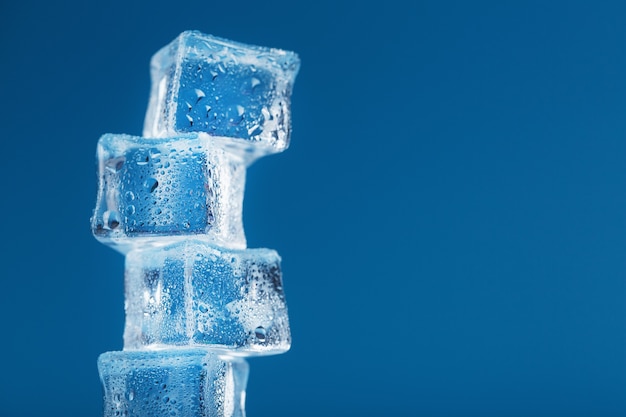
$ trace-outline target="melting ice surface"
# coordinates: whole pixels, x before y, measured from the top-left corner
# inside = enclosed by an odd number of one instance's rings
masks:
[[[96,209],[92,222],[92,227],[97,238],[125,252],[134,246],[143,246],[150,242],[156,244],[170,241],[173,237],[199,235],[204,239],[229,248],[246,248],[246,243],[242,221],[242,209],[246,170],[241,158],[226,151],[211,136],[195,134],[156,139],[150,139],[125,135],[106,134],[100,139],[97,152],[100,179]]]
[[[292,87],[299,67],[299,59],[294,53],[270,48],[254,47],[192,31],[183,33],[169,45],[160,50],[151,60],[152,91],[144,127],[144,136],[165,137],[187,132],[206,132],[214,136],[233,138],[231,145],[239,145],[256,154],[279,152],[288,147],[290,132],[290,99]]]
[[[281,353],[289,349],[290,343],[289,323],[283,291],[279,256],[275,251],[267,249],[228,250],[215,248],[203,242],[187,241],[160,248],[151,248],[130,252],[126,259],[126,301],[127,320],[124,337],[125,347],[129,349],[156,348],[169,345],[184,346],[210,346],[215,349],[223,349],[237,355],[247,355]]]
[[[248,369],[248,365],[244,360],[220,356],[214,353],[200,350],[180,350],[176,351],[144,352],[108,352],[101,355],[98,360],[98,367],[104,388],[104,417],[139,416],[153,417],[164,416],[222,416],[241,417],[245,416],[244,406]]]
[[[97,239],[126,255],[124,351],[101,354],[97,364],[104,389],[104,416],[245,417],[245,389],[248,373],[247,356],[269,355],[288,351],[291,341],[279,255],[271,249],[247,249],[242,220],[246,167],[258,157],[288,148],[290,135],[290,95],[300,62],[294,53],[238,43],[192,31],[185,32],[151,58],[152,89],[142,137],[109,133],[99,140],[97,152],[99,185],[96,207],[90,224]]]

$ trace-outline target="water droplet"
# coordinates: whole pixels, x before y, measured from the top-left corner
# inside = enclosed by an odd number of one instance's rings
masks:
[[[191,111],[193,107],[190,103],[186,101],[185,103],[188,109],[188,111]]]
[[[134,390],[131,390],[129,393],[129,400],[132,401],[133,401],[135,397],[135,393]]]
[[[96,219],[95,230],[96,228],[95,233],[99,234],[98,235],[102,234],[102,230],[104,229],[104,224],[102,219]]]
[[[152,178],[148,178],[148,179],[144,181],[144,187],[148,189],[151,194],[158,186],[158,182],[156,179]]]
[[[257,124],[253,124],[248,130],[248,135],[250,136],[254,136],[258,134],[260,134],[261,130],[260,126]]]
[[[214,70],[211,70],[210,72],[212,76],[212,80],[215,80],[217,78],[218,74],[218,72]]]
[[[168,403],[170,401],[169,397],[165,396],[164,398],[163,396],[163,401],[164,403]]]
[[[143,166],[148,164],[149,160],[150,159],[148,154],[145,153],[145,150],[142,150],[141,152],[136,155],[135,160],[137,165]]]
[[[199,307],[200,312],[203,313],[207,313],[208,311],[208,309],[206,305],[202,304],[200,304]]]
[[[243,106],[239,105],[236,106],[238,116],[242,117],[245,112],[245,108]]]
[[[118,227],[120,223],[120,220],[119,213],[116,211],[109,210],[104,213],[103,217],[106,224],[108,228],[112,230]]]
[[[127,200],[131,201],[135,199],[135,196],[133,192],[131,191],[127,191],[124,195]]]
[[[199,89],[195,89],[195,91],[197,98],[196,103],[200,101],[200,100],[206,96],[204,92],[203,91]]]
[[[266,331],[264,327],[260,326],[254,330],[255,336],[259,341],[265,341],[266,337]]]
[[[134,215],[136,210],[134,205],[128,205],[125,210],[125,214],[128,216]]]
[[[253,89],[262,83],[261,82],[261,81],[255,77],[254,76],[251,80],[251,85],[252,89]]]
[[[205,106],[206,112],[206,116],[208,117],[209,115],[210,110],[211,112],[211,106],[207,105]]]
[[[121,170],[125,162],[125,158],[123,157],[117,157],[119,158],[114,158],[107,160],[105,166],[109,171],[113,172],[117,172]]]
[[[190,126],[193,126],[193,119],[190,115],[186,115],[188,122],[189,120]]]

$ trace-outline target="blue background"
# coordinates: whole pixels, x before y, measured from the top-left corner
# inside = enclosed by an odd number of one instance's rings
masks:
[[[250,168],[245,201],[245,225],[250,247],[272,247],[281,253],[294,342],[289,354],[252,360],[247,404],[249,417],[328,416],[626,416],[626,5],[616,2],[318,1],[163,2],[1,1],[0,6],[0,133],[2,156],[0,211],[4,248],[0,253],[0,416],[97,416],[102,414],[96,359],[101,352],[121,349],[123,325],[123,257],[95,241],[88,228],[96,190],[94,155],[97,140],[105,132],[139,134],[148,102],[150,56],[183,30],[193,29],[247,43],[295,50],[303,62],[294,90],[292,147],[285,153],[263,159]]]

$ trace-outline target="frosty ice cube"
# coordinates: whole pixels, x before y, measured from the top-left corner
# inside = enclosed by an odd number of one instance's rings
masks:
[[[126,323],[124,337],[124,349],[162,348],[166,346],[202,346],[226,350],[233,354],[250,355],[264,355],[282,353],[290,348],[290,334],[286,303],[283,290],[279,256],[275,251],[267,249],[230,250],[214,247],[203,242],[188,241],[157,248],[132,251],[126,255]]]
[[[168,138],[148,139],[126,135],[107,134],[100,139],[97,152],[99,167],[99,187],[96,207],[92,221],[92,231],[97,238],[123,252],[138,244],[158,243],[158,237],[167,235],[169,239],[194,235],[230,248],[245,248],[246,244],[242,221],[242,209],[245,180],[245,167],[241,162],[212,142],[212,138],[193,134]]]
[[[131,417],[162,416],[193,417],[244,417],[245,390],[248,376],[248,364],[242,359],[221,357],[214,353],[198,350],[174,350],[170,351],[136,351],[108,352],[101,355],[98,360],[98,368],[104,388],[104,417]]]
[[[171,136],[185,132],[204,132],[213,136],[229,138],[229,143],[253,154],[259,155],[282,151],[288,147],[290,134],[290,100],[292,87],[299,68],[299,59],[295,53],[281,50],[243,44],[203,34],[196,31],[187,31],[179,35],[175,40],[155,54],[151,61],[152,89],[144,126],[144,136],[161,137]]]

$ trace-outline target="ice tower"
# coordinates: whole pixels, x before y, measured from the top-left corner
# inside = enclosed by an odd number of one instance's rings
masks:
[[[290,135],[290,94],[300,64],[296,53],[241,44],[192,31],[184,33],[154,55],[151,62],[152,89],[142,138],[121,134],[105,134],[98,143],[99,184],[97,203],[91,223],[95,238],[126,255],[124,351],[102,353],[97,363],[104,390],[104,416],[243,417],[248,368],[245,357],[283,353],[290,348],[290,332],[278,253],[269,249],[247,249],[242,220],[246,167],[259,157],[287,149]]]

